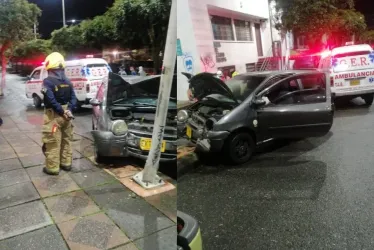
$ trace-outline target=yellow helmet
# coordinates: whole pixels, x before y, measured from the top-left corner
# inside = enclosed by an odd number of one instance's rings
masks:
[[[65,68],[65,62],[64,58],[61,54],[57,52],[54,52],[47,56],[44,62],[44,66],[45,66],[47,70],[53,69],[57,69],[61,68],[61,69]]]
[[[238,72],[234,71],[232,75],[232,77],[236,77],[234,76],[238,75]]]

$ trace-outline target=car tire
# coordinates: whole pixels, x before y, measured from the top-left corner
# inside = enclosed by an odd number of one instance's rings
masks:
[[[36,108],[41,108],[42,104],[42,100],[41,99],[38,95],[34,94],[33,97],[33,103]]]
[[[253,137],[248,133],[242,132],[238,133],[237,133],[230,135],[230,136],[225,143],[225,145],[224,150],[230,162],[236,165],[242,164],[248,161],[252,156],[255,150],[255,141]]]
[[[374,94],[368,94],[361,97],[364,99],[364,100],[366,104],[366,105],[371,106],[374,100]]]

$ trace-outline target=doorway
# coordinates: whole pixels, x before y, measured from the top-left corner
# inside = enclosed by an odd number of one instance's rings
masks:
[[[260,24],[255,24],[255,30],[256,40],[258,55],[259,57],[263,57],[263,50],[262,43],[261,32],[261,28]]]

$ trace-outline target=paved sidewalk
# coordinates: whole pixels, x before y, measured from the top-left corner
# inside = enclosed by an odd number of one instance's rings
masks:
[[[5,122],[0,128],[0,249],[19,250],[43,250],[76,249],[83,250],[106,249],[129,250],[138,249],[161,250],[176,249],[176,190],[143,199],[125,187],[114,177],[92,163],[93,153],[92,141],[79,135],[74,136],[74,152],[73,171],[69,172],[62,171],[59,176],[48,176],[42,172],[44,157],[41,150],[41,128],[42,112],[20,106],[15,98],[11,98],[11,90],[6,93],[6,98],[0,98],[0,116]]]

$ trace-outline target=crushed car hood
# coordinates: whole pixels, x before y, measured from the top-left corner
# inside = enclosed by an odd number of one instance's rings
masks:
[[[190,74],[183,73],[189,80],[190,85],[189,86],[194,96],[197,100],[201,100],[205,97],[212,94],[219,94],[223,95],[232,99],[236,102],[238,102],[234,96],[232,92],[225,82],[224,82],[220,79],[219,79],[213,74],[204,72],[193,76]]]
[[[130,98],[134,96],[145,95],[145,94],[158,97],[160,84],[161,75],[150,76],[140,77],[131,77],[121,76],[117,74],[113,73],[109,73],[108,85],[107,94],[107,102],[110,106],[114,101],[125,98]],[[172,87],[170,97],[177,99],[177,82],[176,75],[174,75],[172,83]]]

